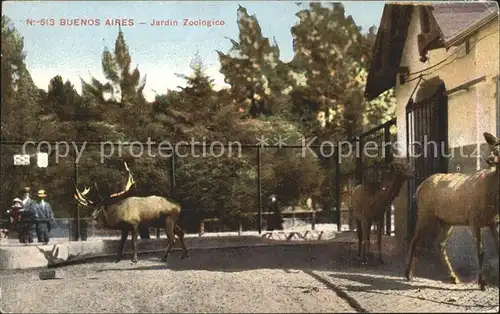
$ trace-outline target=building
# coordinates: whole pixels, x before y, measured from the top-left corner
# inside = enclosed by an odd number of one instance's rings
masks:
[[[409,153],[423,153],[423,146],[411,145],[417,142],[437,142],[438,155],[432,156],[433,147],[427,145],[428,153],[425,159],[415,158],[418,177],[415,183],[403,189],[396,202],[396,237],[408,240],[415,219],[408,196],[408,187],[412,195],[419,183],[428,176],[437,172],[473,172],[485,166],[480,154],[486,147],[482,134],[486,131],[500,136],[499,73],[499,7],[495,2],[447,2],[449,3],[385,4],[377,35],[372,62],[366,85],[365,96],[369,101],[388,89],[394,88],[397,101],[397,135],[403,157]],[[443,157],[440,151],[448,153],[452,156]]]

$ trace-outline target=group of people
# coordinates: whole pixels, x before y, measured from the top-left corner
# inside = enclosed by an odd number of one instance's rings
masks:
[[[39,243],[47,244],[50,240],[51,222],[55,221],[51,205],[46,200],[47,195],[44,189],[39,190],[36,196],[36,199],[32,199],[29,186],[23,189],[23,199],[15,198],[10,208],[7,212],[8,216],[10,216],[11,230],[17,231],[18,237],[20,242],[25,244],[34,242],[34,238],[33,235],[36,234],[38,242]]]

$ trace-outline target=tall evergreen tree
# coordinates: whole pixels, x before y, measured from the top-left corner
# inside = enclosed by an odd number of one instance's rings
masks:
[[[2,69],[1,76],[1,112],[2,110],[1,132],[2,140],[21,140],[40,138],[38,130],[39,122],[37,118],[40,113],[40,99],[38,90],[34,84],[24,62],[25,56],[23,39],[13,25],[9,18],[3,15],[1,35],[2,42],[1,49],[1,65]]]
[[[106,78],[110,82],[111,91],[111,98],[124,105],[144,100],[143,92],[146,82],[146,76],[141,79],[138,67],[131,71],[131,62],[132,62],[129,50],[124,38],[123,32],[120,27],[116,41],[114,52],[109,51],[109,49],[105,47],[102,57],[102,67]]]
[[[228,54],[218,52],[221,65],[221,73],[225,75],[225,82],[231,85],[232,94],[240,105],[246,109],[250,116],[255,117],[261,114],[267,115],[277,113],[282,109],[281,104],[285,101],[281,98],[286,89],[286,82],[283,77],[285,65],[279,59],[279,49],[276,43],[271,44],[268,38],[263,37],[261,29],[257,19],[254,15],[250,16],[245,8],[239,6],[237,13],[238,16],[237,21],[239,29],[239,41],[231,40],[233,46]]]
[[[102,123],[94,124],[97,134],[107,134],[106,139],[125,140],[141,140],[146,141],[148,135],[146,131],[148,125],[151,121],[152,108],[150,103],[145,100],[143,93],[146,82],[146,76],[141,77],[138,67],[131,71],[131,66],[132,60],[129,51],[128,46],[125,41],[123,32],[120,27],[115,44],[115,48],[113,52],[105,48],[102,55],[102,69],[107,82],[103,83],[94,77],[88,82],[82,81],[82,95],[85,105],[91,111],[100,112],[100,119]]]

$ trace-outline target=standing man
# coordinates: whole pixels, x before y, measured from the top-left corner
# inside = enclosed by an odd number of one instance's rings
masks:
[[[35,217],[32,208],[31,208],[34,202],[30,195],[30,187],[25,187],[22,191],[23,194],[22,199],[22,204],[23,208],[20,210],[19,239],[21,243],[33,243],[33,235],[35,227],[34,221]]]
[[[51,223],[54,219],[53,212],[51,207],[49,203],[45,201],[46,194],[44,189],[38,191],[37,197],[37,201],[33,205],[32,207],[36,213],[36,232],[39,244],[41,241],[46,245],[49,241],[49,234],[51,230]]]
[[[283,230],[283,219],[282,214],[276,197],[273,193],[270,197],[270,211],[274,213],[273,214],[269,220],[268,225],[268,231],[279,230]]]

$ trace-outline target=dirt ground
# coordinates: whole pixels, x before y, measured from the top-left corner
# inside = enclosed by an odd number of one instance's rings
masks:
[[[33,312],[55,313],[138,312],[274,312],[421,312],[488,312],[499,311],[499,292],[497,287],[489,287],[483,292],[478,289],[473,277],[463,279],[466,283],[454,285],[442,281],[445,277],[440,269],[422,260],[417,262],[415,281],[407,282],[403,277],[404,265],[399,257],[387,257],[384,265],[371,264],[362,266],[355,261],[355,247],[341,248],[331,244],[300,244],[302,245],[225,249],[191,250],[189,259],[181,260],[177,251],[172,254],[166,264],[160,262],[160,256],[139,256],[139,262],[134,265],[128,259],[115,264],[110,259],[56,269],[63,279],[41,280],[37,277],[40,270],[1,271],[1,313],[10,312],[20,313]]]

